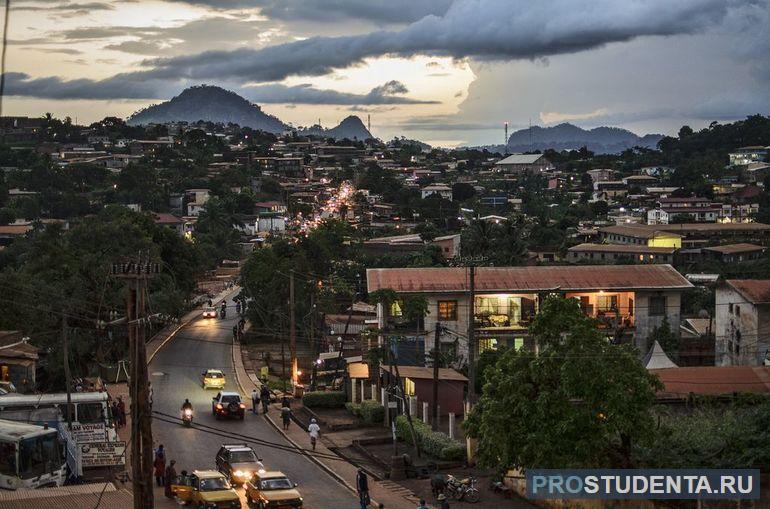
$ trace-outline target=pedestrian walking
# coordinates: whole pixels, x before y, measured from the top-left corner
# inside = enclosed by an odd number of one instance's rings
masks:
[[[437,498],[437,499],[440,503],[440,509],[450,509],[449,501],[448,501],[446,496],[443,494],[439,494]]]
[[[369,488],[368,483],[368,478],[367,474],[362,470],[364,469],[359,468],[357,473],[356,480],[356,486],[360,504],[360,509],[367,509],[370,502]]]
[[[283,429],[288,430],[291,420],[291,409],[289,405],[285,404],[281,409],[281,414],[283,425]]]
[[[168,467],[166,468],[165,473],[164,484],[165,488],[164,493],[167,498],[173,499],[174,495],[171,487],[175,480],[177,476],[174,466],[175,466],[175,460],[171,460]]]
[[[260,401],[260,397],[259,393],[255,387],[252,391],[251,395],[252,405],[252,413],[257,414],[258,409]]]
[[[126,423],[126,410],[125,403],[120,395],[117,399],[118,400],[117,405],[118,415],[119,427],[125,427]]]
[[[267,414],[269,406],[270,400],[270,391],[266,384],[264,384],[261,389],[260,393],[260,397],[263,408],[263,414]]]
[[[423,499],[422,498],[419,502],[417,509],[428,509],[426,503],[427,502]]]
[[[164,478],[166,467],[166,459],[164,446],[161,443],[155,453],[155,457],[153,465],[154,467],[154,474],[157,486],[159,487],[164,486]]]
[[[119,412],[118,408],[117,401],[113,400],[110,405],[110,409],[113,421],[114,424],[116,428],[120,428],[119,416]]]
[[[316,447],[316,443],[318,438],[320,434],[320,427],[317,423],[315,418],[311,418],[310,424],[308,427],[308,431],[310,438],[312,448],[315,452]]]

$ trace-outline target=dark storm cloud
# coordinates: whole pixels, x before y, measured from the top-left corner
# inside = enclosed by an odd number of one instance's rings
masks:
[[[409,92],[405,85],[397,81],[391,81],[374,88],[367,94],[358,94],[348,93],[331,90],[317,89],[308,84],[303,84],[296,86],[287,86],[279,84],[273,84],[243,88],[242,93],[256,102],[267,103],[325,104],[330,105],[374,105],[397,104],[437,104],[437,101],[422,101],[402,96]]]
[[[101,80],[80,79],[66,80],[56,77],[33,78],[24,73],[6,73],[6,95],[51,99],[79,99],[102,100],[127,99],[159,99],[168,93],[169,87],[167,82],[157,81],[138,81],[135,75],[128,73]],[[233,90],[253,101],[261,103],[275,103],[347,105],[436,104],[436,101],[422,101],[402,96],[409,91],[401,82],[392,81],[373,89],[368,94],[356,94],[315,88],[308,84],[293,86],[274,84],[237,88]],[[182,88],[184,84],[178,83],[173,89]]]
[[[9,96],[19,96],[50,99],[94,99],[99,100],[122,99],[154,99],[159,97],[159,91],[164,89],[165,83],[150,80],[142,81],[126,79],[126,75],[119,75],[103,80],[77,79],[67,80],[57,77],[31,78],[27,73],[10,72],[6,74],[6,85],[5,93]]]
[[[338,22],[342,19],[357,19],[369,21],[379,24],[398,23],[409,23],[420,19],[428,15],[443,15],[454,0],[310,0],[170,0],[217,9],[259,8],[262,14],[272,19],[292,21]]]
[[[668,36],[698,32],[719,23],[731,9],[738,8],[744,4],[736,0],[647,0],[630,3],[613,0],[597,0],[591,3],[575,0],[558,0],[534,2],[527,0],[457,0],[443,17],[427,16],[399,31],[378,31],[362,35],[335,37],[318,37],[257,49],[239,49],[231,51],[211,51],[193,55],[147,60],[148,76],[163,79],[183,78],[197,80],[218,78],[248,81],[277,81],[293,75],[323,75],[337,69],[361,64],[366,58],[393,55],[409,57],[421,54],[492,60],[532,59],[593,49],[615,42],[622,42],[645,36]],[[764,4],[768,0],[755,0]]]

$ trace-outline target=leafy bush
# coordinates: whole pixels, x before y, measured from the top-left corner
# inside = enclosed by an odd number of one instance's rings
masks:
[[[316,392],[309,392],[304,394],[302,399],[303,405],[304,405],[310,408],[341,408],[345,406],[346,400],[345,392],[340,391],[320,391]]]
[[[465,455],[465,448],[462,443],[450,439],[448,435],[440,432],[433,432],[429,426],[421,421],[413,419],[413,424],[416,436],[420,444],[421,449],[436,459],[447,461],[458,461],[464,459]],[[401,415],[396,418],[396,435],[410,445],[413,445],[409,424],[406,416]]]
[[[385,410],[383,406],[374,400],[365,400],[360,405],[360,409],[361,417],[366,424],[375,424],[382,423],[384,420]]]
[[[374,424],[383,423],[385,408],[374,400],[366,400],[361,403],[355,403],[349,402],[345,404],[346,409],[352,414],[360,419],[367,424]]]

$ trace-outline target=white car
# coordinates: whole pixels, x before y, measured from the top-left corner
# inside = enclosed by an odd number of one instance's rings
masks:
[[[216,309],[212,308],[206,308],[203,312],[202,316],[204,317],[202,318],[215,318],[217,317],[217,313]]]

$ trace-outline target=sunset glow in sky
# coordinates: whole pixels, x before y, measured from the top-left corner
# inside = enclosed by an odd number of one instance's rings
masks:
[[[329,128],[350,114],[371,115],[373,133],[384,140],[402,134],[437,145],[502,143],[504,121],[514,130],[531,122],[545,126],[568,121],[582,126],[617,125],[639,133],[676,131],[683,123],[699,128],[713,121],[729,121],[755,113],[770,114],[770,0],[542,0],[122,0],[14,0],[11,11],[8,54],[6,114],[36,116],[49,112],[88,122],[112,115],[125,117],[143,106],[169,99],[188,86],[201,83],[216,84],[235,91],[287,122],[303,127],[318,122]]]

